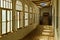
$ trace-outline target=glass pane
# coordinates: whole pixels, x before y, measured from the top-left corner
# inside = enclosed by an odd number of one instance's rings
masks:
[[[18,29],[19,27],[19,12],[16,12],[15,17],[15,25]]]
[[[5,0],[4,1],[4,7],[5,9],[6,1]]]
[[[1,7],[3,7],[3,0],[1,0]]]
[[[11,10],[11,3],[9,3],[9,7]]]
[[[19,27],[19,20],[18,22],[18,29]]]
[[[12,10],[11,12],[11,32],[12,30]]]
[[[25,11],[29,12],[28,11],[28,7],[29,6],[25,5]]]
[[[19,12],[17,12],[18,20],[18,29],[19,27]]]
[[[32,8],[30,6],[30,11],[32,14]]]
[[[19,12],[17,12],[16,15],[16,24],[18,25],[16,25],[18,29],[19,27]]]
[[[2,10],[2,21],[6,21],[6,10]]]
[[[2,34],[5,34],[6,32],[6,22],[2,22]]]
[[[21,19],[20,23],[20,27],[23,27],[23,19]]]
[[[11,12],[11,21],[12,19],[12,10]]]
[[[12,10],[12,3],[10,3],[11,7]]]
[[[32,14],[30,14],[30,18],[32,18]]]
[[[11,22],[11,32],[12,30],[12,20]]]
[[[16,1],[16,10],[22,10],[22,3],[20,1]]]
[[[22,10],[22,6],[20,4],[20,10]]]
[[[30,14],[30,25],[32,22],[32,14]]]
[[[7,22],[7,32],[10,32],[10,22]]]
[[[28,20],[25,20],[25,26],[28,26]]]
[[[25,13],[25,19],[28,19],[28,13]]]
[[[10,21],[10,15],[11,17],[10,11],[7,11],[7,21]]]
[[[18,20],[19,22],[19,12],[17,12]]]
[[[9,2],[6,2],[6,8],[8,8]]]
[[[24,13],[20,12],[20,27],[23,27],[23,14]]]

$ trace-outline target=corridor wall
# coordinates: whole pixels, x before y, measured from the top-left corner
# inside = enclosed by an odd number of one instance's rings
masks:
[[[54,33],[54,40],[59,40],[58,33],[58,26],[59,28],[58,22],[59,24],[58,18],[59,20],[58,13],[59,15],[58,10],[58,0],[52,0],[52,19],[53,17],[52,22]]]
[[[30,0],[4,0],[4,1],[3,0],[0,0],[0,40],[18,40],[21,39],[30,33],[31,31],[33,31],[37,26],[39,24],[39,8],[33,3]],[[7,14],[5,16],[4,19],[5,19],[5,21],[3,20],[5,22],[5,26],[3,26],[4,24],[2,25],[2,19],[3,19],[3,16],[2,15],[4,15],[5,13]],[[7,13],[10,13],[9,18],[8,18],[8,14]],[[4,3],[6,3],[8,7],[6,7],[6,5]],[[10,25],[7,23],[10,22]],[[10,12],[10,9],[12,12]],[[10,8],[10,6],[12,7]],[[5,12],[4,10],[6,10]],[[31,9],[30,9],[31,6]],[[2,5],[2,4],[4,4]],[[32,14],[30,15],[30,14]],[[10,20],[8,21],[8,20]],[[4,27],[6,27],[4,28]],[[6,30],[4,31],[4,30]],[[4,32],[2,33],[2,32]],[[10,5],[9,5],[10,4]],[[4,6],[3,6],[4,5]],[[3,10],[3,11],[2,11]],[[31,11],[30,10],[31,10]],[[8,11],[8,12],[7,12]],[[4,13],[3,13],[4,12]],[[2,13],[3,13],[3,14]],[[7,25],[8,25],[8,26]],[[3,27],[2,27],[3,26]],[[4,29],[4,30],[3,30]],[[3,31],[2,31],[3,30]]]
[[[58,29],[57,27],[58,35],[58,40],[60,40],[60,0],[58,0],[58,5],[57,3],[58,7]]]

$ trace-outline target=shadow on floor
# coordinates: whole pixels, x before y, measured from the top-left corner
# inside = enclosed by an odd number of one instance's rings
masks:
[[[48,25],[42,25],[40,26],[39,26],[29,34],[25,37],[22,39],[19,40],[54,40],[54,38],[53,27]]]
[[[36,40],[36,36],[37,37],[42,35],[43,28],[42,24],[41,26],[39,26],[34,30],[25,37],[22,39],[19,40]]]

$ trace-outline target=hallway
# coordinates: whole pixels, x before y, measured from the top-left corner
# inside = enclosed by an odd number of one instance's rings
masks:
[[[60,0],[0,0],[0,40],[60,40]]]
[[[53,27],[52,26],[44,25],[45,26],[42,25],[40,26],[39,26],[29,34],[24,38],[20,40],[54,40]]]

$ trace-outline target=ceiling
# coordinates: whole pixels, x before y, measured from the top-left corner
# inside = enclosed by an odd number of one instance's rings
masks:
[[[50,6],[51,6],[51,0],[30,0],[38,6],[41,7],[46,7],[47,5],[47,7]],[[43,3],[43,4],[42,5],[42,3]]]

